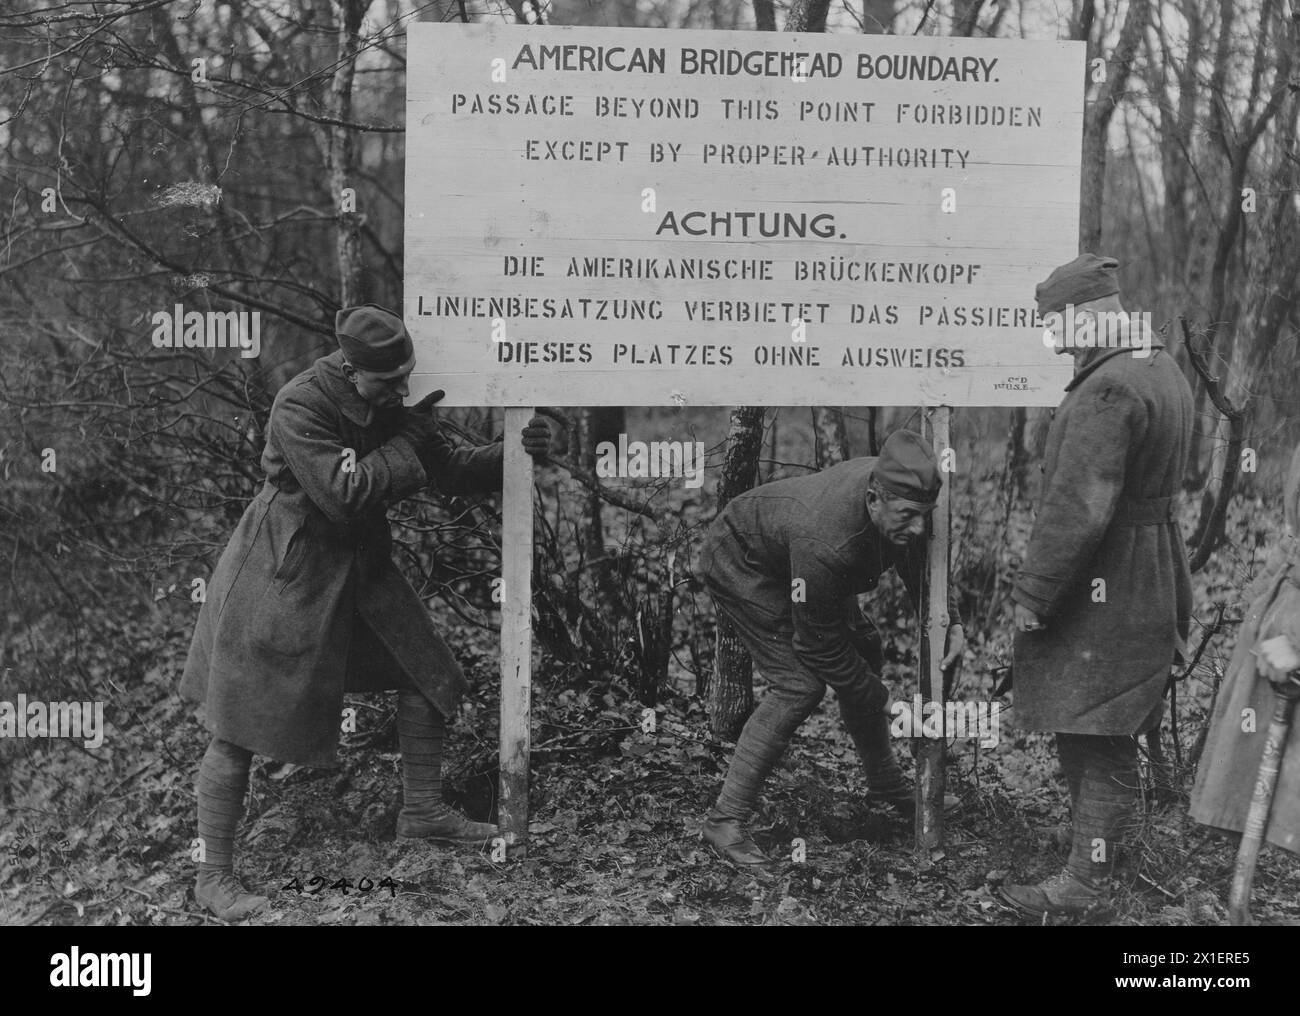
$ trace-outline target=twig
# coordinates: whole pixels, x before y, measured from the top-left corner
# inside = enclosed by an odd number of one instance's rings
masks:
[[[550,456],[550,462],[564,469],[576,480],[608,503],[643,516],[656,521],[656,514],[643,503],[638,504],[605,488],[593,475],[563,458],[556,456]]]
[[[157,758],[153,758],[129,774],[108,791],[87,815],[93,815],[103,804],[112,799],[114,794],[129,782],[159,761]]]
[[[1226,609],[1226,601],[1220,601],[1216,618],[1214,622],[1206,631],[1191,661],[1183,672],[1176,676],[1171,676],[1168,682],[1170,691],[1175,683],[1185,680],[1196,668],[1211,638],[1217,633],[1223,622],[1223,616]]]
[[[1143,881],[1164,895],[1167,899],[1174,900],[1178,897],[1146,876],[1139,873],[1138,877]]]
[[[60,898],[55,898],[39,913],[29,921],[25,922],[24,926],[34,926],[51,910],[60,903],[65,902]]]
[[[921,20],[913,34],[918,36],[924,28],[927,20],[934,5],[934,0],[927,0],[926,5]]]
[[[1189,566],[1191,572],[1196,573],[1206,564],[1212,552],[1224,541],[1224,521],[1239,469],[1241,449],[1244,439],[1244,412],[1226,396],[1221,379],[1210,374],[1203,352],[1197,350],[1193,345],[1187,319],[1183,316],[1180,320],[1186,348],[1193,368],[1204,384],[1213,404],[1229,423],[1229,439],[1218,493],[1208,514],[1202,509],[1203,521],[1198,527],[1195,551]]]
[[[125,890],[135,893],[143,897],[147,903],[162,912],[186,918],[199,918],[220,926],[230,926],[231,922],[223,921],[204,912],[193,912],[177,910],[154,903],[149,894],[137,888],[129,886],[122,886]]]

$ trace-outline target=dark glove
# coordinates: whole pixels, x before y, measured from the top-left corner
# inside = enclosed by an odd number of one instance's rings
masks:
[[[549,425],[544,417],[535,414],[521,431],[525,452],[539,461],[545,461],[549,451],[551,436]]]
[[[399,432],[411,442],[424,470],[428,476],[432,477],[437,464],[438,453],[441,451],[442,435],[434,416],[435,404],[445,396],[445,390],[436,390],[412,407],[407,408]]]

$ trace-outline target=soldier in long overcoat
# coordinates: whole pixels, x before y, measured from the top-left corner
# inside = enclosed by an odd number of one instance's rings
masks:
[[[1057,323],[1057,351],[1073,354],[1076,369],[1048,432],[1040,506],[1013,590],[1017,631],[1014,644],[1014,721],[1024,729],[1054,733],[1071,797],[1074,844],[1065,870],[1040,884],[1003,886],[1003,899],[1026,913],[1082,912],[1105,901],[1117,842],[1131,819],[1138,778],[1136,736],[1159,724],[1167,680],[1187,637],[1191,606],[1190,576],[1175,510],[1186,463],[1193,416],[1192,394],[1181,370],[1150,330],[1130,321],[1119,300],[1118,261],[1088,253],[1055,270],[1036,290],[1040,314]]]
[[[233,846],[253,753],[300,765],[334,766],[344,691],[398,690],[398,729],[405,801],[398,820],[398,837],[478,844],[496,833],[494,825],[470,821],[442,803],[441,754],[445,718],[451,717],[467,684],[456,659],[440,637],[419,597],[392,562],[387,507],[431,483],[447,494],[501,489],[502,444],[454,449],[435,423],[431,409],[440,392],[410,410],[403,406],[415,360],[412,342],[399,316],[372,304],[338,311],[335,330],[340,347],[285,384],[272,404],[262,464],[267,481],[245,511],[209,580],[180,686],[181,696],[204,706],[204,722],[213,735],[198,774],[199,867],[195,893],[198,903],[227,920],[245,916],[267,901],[245,891],[233,873]],[[546,422],[537,416],[523,431],[528,453],[544,456],[550,439]]]
[[[732,499],[709,527],[701,557],[701,572],[717,608],[731,620],[769,688],[742,730],[718,800],[703,824],[702,835],[720,857],[734,864],[761,869],[772,864],[746,828],[764,781],[779,761],[796,730],[818,705],[829,686],[835,689],[843,718],[864,766],[870,797],[905,811],[913,805],[913,791],[900,770],[891,745],[887,690],[880,679],[880,646],[857,606],[856,594],[876,589],[881,573],[893,568],[902,578],[918,610],[925,559],[924,519],[933,509],[942,482],[933,450],[915,432],[897,431],[886,440],[879,457],[855,458],[813,474],[764,484]],[[952,590],[944,670],[954,668],[964,650],[964,634]]]
[[[1263,752],[1265,737],[1278,698],[1271,682],[1290,674],[1289,661],[1281,662],[1265,644],[1277,646],[1273,640],[1281,636],[1292,655],[1300,652],[1300,446],[1293,457],[1285,487],[1284,532],[1248,591],[1248,603],[1232,659],[1217,696],[1212,721],[1196,776],[1189,814],[1200,823],[1238,832],[1243,830]],[[1283,752],[1265,832],[1265,841],[1300,855],[1300,723],[1293,717]]]

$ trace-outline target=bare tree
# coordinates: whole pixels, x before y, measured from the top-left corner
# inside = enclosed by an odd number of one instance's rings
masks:
[[[1100,82],[1095,98],[1085,109],[1081,187],[1080,252],[1099,253],[1102,241],[1102,219],[1108,128],[1115,109],[1123,97],[1135,54],[1150,15],[1150,0],[1128,0],[1127,10],[1117,45],[1109,57],[1099,54],[1100,44],[1093,43],[1093,59],[1104,59],[1104,79]],[[1093,26],[1094,0],[1083,0],[1076,37],[1090,42],[1089,33]],[[1109,11],[1117,5],[1108,0],[1105,7]]]

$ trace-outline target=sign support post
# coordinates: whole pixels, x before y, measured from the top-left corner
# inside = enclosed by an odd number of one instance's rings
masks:
[[[501,671],[500,712],[500,768],[498,824],[507,847],[522,853],[528,836],[531,687],[531,581],[533,554],[533,463],[517,436],[534,413],[532,408],[505,408],[504,419],[502,538]]]
[[[927,564],[926,599],[922,613],[926,630],[922,639],[920,687],[923,703],[937,703],[942,737],[922,736],[917,757],[915,847],[920,864],[928,867],[943,841],[946,740],[947,734],[944,704],[944,677],[941,665],[945,652],[950,621],[948,613],[948,581],[952,490],[951,471],[945,469],[946,476],[931,517]],[[942,467],[951,461],[950,425],[951,407],[941,405],[927,413],[935,455]],[[920,722],[921,717],[914,717],[914,723]]]

